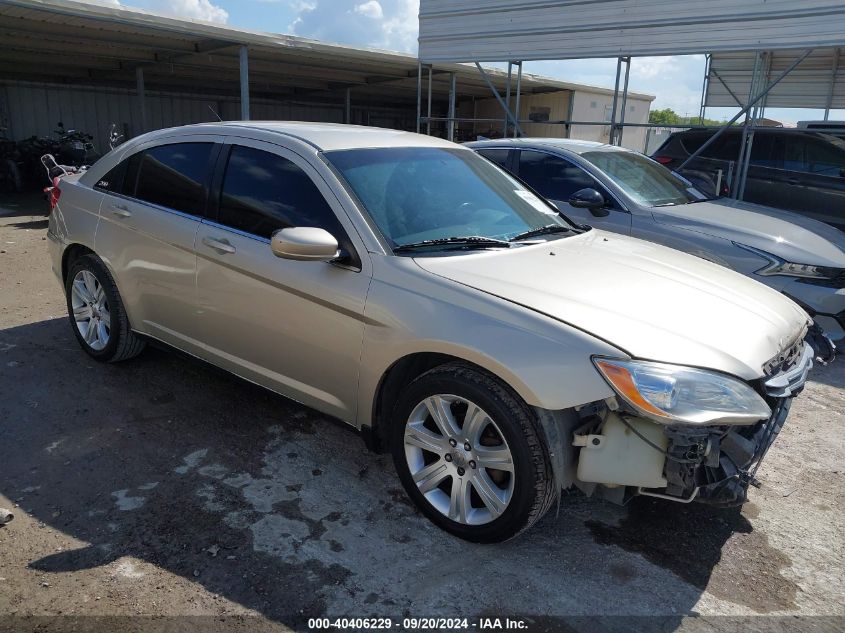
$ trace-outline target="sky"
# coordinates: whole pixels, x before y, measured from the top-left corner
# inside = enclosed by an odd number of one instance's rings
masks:
[[[419,0],[120,0],[124,6],[140,8],[162,14],[208,21],[246,29],[276,33],[285,33],[329,42],[393,50],[416,54],[417,44]],[[630,90],[655,95],[652,109],[670,108],[683,116],[698,116],[705,60],[703,55],[634,58],[631,65]],[[612,59],[524,62],[523,71],[562,80],[612,88],[615,80],[616,60]],[[779,109],[771,108],[766,111],[767,117],[787,123],[823,118],[822,110]],[[736,113],[736,108],[707,108],[706,117],[726,120]],[[98,4],[117,5],[119,0],[88,0]],[[845,119],[845,110],[831,114],[831,118]]]

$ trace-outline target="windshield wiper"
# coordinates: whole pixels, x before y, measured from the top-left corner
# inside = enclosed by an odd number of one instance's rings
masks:
[[[401,244],[393,249],[394,252],[400,252],[444,245],[450,245],[461,246],[465,248],[511,247],[510,241],[508,241],[480,236],[469,236],[461,237],[455,236],[453,237],[440,238],[405,244]]]
[[[533,237],[562,232],[572,232],[571,228],[562,225],[552,224],[553,225],[548,225],[535,229],[534,229],[518,234],[508,241],[513,242]]]

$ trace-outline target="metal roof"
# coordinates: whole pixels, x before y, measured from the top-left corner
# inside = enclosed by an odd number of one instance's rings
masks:
[[[257,98],[286,99],[344,99],[345,90],[351,87],[356,103],[415,103],[418,59],[409,54],[324,43],[295,36],[257,32],[198,21],[170,18],[131,8],[95,5],[69,0],[0,0],[0,79],[123,87],[134,88],[136,68],[143,68],[146,88],[154,90],[238,95],[239,87],[238,50],[243,44],[249,48],[250,93]],[[436,99],[448,95],[450,71],[456,73],[460,95],[488,98],[491,92],[474,67],[447,62],[435,66],[432,84]],[[574,89],[607,95],[613,91],[525,74],[521,82],[525,94]],[[503,92],[507,73],[492,68],[490,74],[497,87]],[[632,95],[636,98],[653,100],[650,95]]]
[[[836,109],[845,109],[845,59],[840,60],[841,50],[829,48],[815,51],[779,83],[765,98],[766,107]],[[755,52],[736,52],[732,53],[715,53],[711,56],[705,106],[734,107],[747,103],[755,65]],[[794,51],[769,51],[764,54],[761,63],[768,80],[774,79],[795,60],[798,53]]]
[[[712,0],[705,3],[682,0],[420,0],[420,58],[424,61],[523,61],[527,60],[695,54],[719,51],[763,50],[827,47],[845,45],[845,2],[838,0]]]

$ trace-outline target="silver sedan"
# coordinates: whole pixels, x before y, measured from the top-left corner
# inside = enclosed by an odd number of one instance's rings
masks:
[[[728,199],[710,199],[681,177],[645,156],[623,148],[591,142],[562,139],[524,138],[473,142],[468,145],[519,177],[576,222],[666,245],[720,264],[749,276],[789,296],[808,311],[824,334],[840,345],[845,345],[845,234],[834,227],[798,214]]]

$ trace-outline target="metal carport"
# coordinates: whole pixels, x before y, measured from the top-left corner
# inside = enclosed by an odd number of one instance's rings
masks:
[[[165,17],[130,8],[95,5],[71,0],[0,0],[0,98],[4,86],[15,92],[5,114],[14,137],[47,134],[58,120],[96,135],[102,148],[110,120],[130,121],[128,135],[159,127],[215,119],[215,112],[225,119],[272,118],[348,122],[414,129],[418,122],[418,59],[412,55],[323,43],[298,37],[254,32],[208,23]],[[458,102],[489,97],[489,87],[471,66],[453,63],[435,64],[431,78],[433,116],[446,116],[450,91]],[[531,94],[581,89],[578,85],[535,77],[524,77],[523,90]],[[506,87],[506,73],[491,69],[490,79],[501,91]],[[446,125],[434,121],[435,130],[445,135]],[[33,107],[32,91],[38,91],[38,107]],[[88,97],[76,98],[83,87]]]
[[[738,161],[737,180],[732,193],[741,197],[756,121],[761,117],[765,104],[781,103],[786,107],[837,107],[842,89],[839,47],[845,46],[845,2],[832,0],[713,0],[705,5],[675,0],[596,0],[592,2],[528,0],[517,3],[501,0],[420,0],[420,63],[474,62],[484,77],[480,62],[503,62],[520,70],[524,61],[557,59],[618,58],[611,123],[611,142],[620,143],[626,124],[624,119],[630,66],[634,56],[708,54],[710,63],[703,104],[736,106],[742,108],[732,123],[745,115],[746,133]],[[522,123],[511,111],[510,82],[504,96],[491,85],[516,136]],[[719,81],[720,68],[730,60],[742,60],[739,72]],[[592,124],[567,120],[552,122],[561,125]],[[706,148],[704,144],[689,160]],[[817,66],[826,66],[826,70],[816,71]]]

